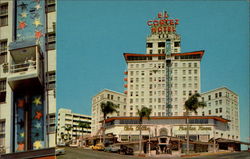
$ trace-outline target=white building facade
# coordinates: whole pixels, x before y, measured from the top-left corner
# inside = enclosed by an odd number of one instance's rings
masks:
[[[123,53],[127,64],[127,71],[124,73],[128,76],[124,79],[127,83],[124,85],[126,89],[125,92],[127,95],[127,112],[126,116],[136,116],[137,109],[144,107],[146,107],[153,109],[152,116],[180,116],[184,115],[184,103],[190,95],[200,91],[200,64],[204,51],[198,51],[181,53],[181,37],[176,32],[176,27],[179,23],[179,19],[170,19],[167,13],[158,13],[158,20],[151,20],[147,22],[151,29],[151,33],[146,40],[146,54]]]
[[[239,99],[238,95],[231,90],[225,87],[221,87],[201,94],[202,98],[206,104],[207,106],[202,109],[198,109],[198,115],[207,116],[214,116],[214,115],[222,117],[231,121],[228,124],[228,131],[224,132],[218,131],[215,132],[216,137],[221,138],[236,140],[240,140],[240,132],[239,105]]]
[[[56,51],[55,46],[56,40],[56,0],[29,1],[21,0],[18,1],[0,0],[0,145],[7,153],[38,149],[55,146],[55,121],[56,105],[55,84],[56,62]]]
[[[83,128],[79,127],[79,123],[82,122],[89,123],[87,124],[91,125],[91,116],[75,113],[74,113],[69,109],[60,108],[58,112],[58,118],[57,129],[58,127],[57,134],[57,143],[63,143],[69,138],[67,138],[68,133],[71,139],[78,139],[83,136],[90,135],[91,133],[91,127],[87,128]],[[65,130],[65,127],[71,127],[71,130],[69,131]]]
[[[126,114],[126,95],[122,93],[117,92],[110,90],[106,89],[100,92],[92,98],[92,116],[91,135],[93,136],[97,135],[101,132],[100,129],[102,127],[102,123],[99,122],[103,120],[103,114],[101,110],[101,104],[102,102],[107,103],[105,102],[110,101],[112,102],[119,107],[117,109],[118,112],[114,112],[113,114],[108,114],[108,117],[121,116],[125,116]]]

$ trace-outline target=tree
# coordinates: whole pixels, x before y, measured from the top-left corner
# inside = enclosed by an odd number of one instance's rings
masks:
[[[71,125],[67,125],[62,127],[67,131],[67,139],[69,143],[70,137],[69,131],[71,131],[72,127]]]
[[[152,113],[152,109],[146,107],[142,107],[141,110],[137,109],[137,113],[139,116],[139,122],[140,126],[139,129],[140,133],[139,138],[140,142],[139,140],[139,152],[141,155],[142,147],[142,122],[144,117],[147,117],[149,121],[150,117],[151,113]]]
[[[118,111],[116,109],[119,107],[113,103],[109,101],[105,102],[107,103],[103,102],[101,104],[101,110],[103,114],[103,124],[102,126],[103,132],[102,136],[103,134],[103,143],[105,146],[105,121],[107,117],[108,114],[111,114]]]
[[[79,121],[78,124],[78,125],[82,130],[82,138],[83,140],[83,136],[84,128],[90,128],[90,123],[88,122],[83,121]]]
[[[185,102],[184,107],[186,111],[187,120],[186,124],[187,122],[187,154],[189,154],[189,112],[193,112],[197,113],[197,109],[200,108],[202,108],[206,106],[206,105],[203,101],[199,101],[200,94],[198,93],[196,93],[194,94],[188,98]]]

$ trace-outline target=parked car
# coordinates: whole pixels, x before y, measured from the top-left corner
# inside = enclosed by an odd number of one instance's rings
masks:
[[[56,148],[55,153],[57,155],[61,155],[65,154],[65,152],[64,148]]]
[[[122,154],[129,155],[133,155],[134,151],[133,153],[133,149],[128,147],[124,145],[121,145],[121,147],[119,153]]]
[[[115,153],[120,151],[120,146],[110,145],[107,147],[105,147],[104,151],[109,152],[114,152]]]
[[[91,148],[94,150],[96,150],[103,151],[105,149],[104,145],[101,143],[97,144]]]

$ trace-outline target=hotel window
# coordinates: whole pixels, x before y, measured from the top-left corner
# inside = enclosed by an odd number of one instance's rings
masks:
[[[194,67],[197,67],[197,63],[194,63]]]
[[[133,78],[131,78],[130,81],[130,83],[133,83]]]
[[[190,75],[188,78],[189,83],[192,79],[192,77]]]
[[[218,109],[216,107],[215,112],[218,113]]]
[[[56,3],[55,5],[55,0],[47,0],[47,7],[46,5],[47,9],[46,7],[47,11],[48,12],[54,12],[55,11],[55,7]]]
[[[48,117],[48,122],[49,120],[48,125],[48,133],[55,133],[56,129],[55,122],[56,117],[55,119],[55,114],[49,114]]]
[[[146,46],[147,44],[147,48],[153,48],[153,43],[147,43]]]
[[[158,47],[165,47],[165,42],[158,42]]]
[[[135,71],[130,71],[130,75],[133,76],[134,72]]]
[[[186,88],[186,84],[184,82],[183,87],[184,88]]]
[[[219,92],[219,97],[222,97],[222,92]]]
[[[218,101],[215,101],[215,105],[218,105]]]
[[[195,74],[197,74],[197,70],[195,68],[194,73]]]
[[[176,42],[174,42],[174,47],[180,47],[180,42],[178,41]]]
[[[141,82],[144,83],[144,78],[141,78]]]
[[[202,116],[206,115],[204,114],[206,113],[202,112]]]
[[[191,67],[191,63],[188,63],[188,67]]]
[[[136,64],[136,68],[139,68],[139,64]]]
[[[209,110],[209,115],[211,115],[211,110]]]
[[[46,37],[47,39],[47,45],[46,43],[47,47],[46,45],[48,51],[49,50],[55,50],[56,40],[56,36],[55,32],[52,32],[48,33]]]
[[[133,106],[130,106],[130,110],[133,110]]]
[[[194,85],[194,88],[198,88],[198,84],[196,82]]]
[[[117,100],[120,101],[120,97],[117,97]]]
[[[6,79],[2,80],[0,80],[0,103],[7,101],[6,100]]]
[[[144,103],[144,98],[141,98],[141,102]]]
[[[174,70],[174,74],[177,75],[178,71],[179,70]]]
[[[0,138],[0,146],[4,146],[5,144],[5,121],[0,121],[0,135],[1,133]]]
[[[139,78],[136,78],[136,82],[139,82]]]
[[[188,73],[191,74],[192,72],[192,70],[188,70]]]
[[[129,68],[133,68],[134,65],[132,64],[128,65],[131,67]]]
[[[215,93],[215,98],[219,97],[218,96],[218,93]]]
[[[2,3],[4,4],[0,4],[0,27],[5,26],[9,25],[8,24],[8,3]]]
[[[182,66],[185,67],[186,67],[186,63],[182,63]]]
[[[186,91],[183,91],[183,95],[186,95]]]
[[[211,95],[208,95],[208,100],[211,100]]]
[[[142,83],[141,88],[144,89],[144,84],[143,85]]]
[[[144,92],[142,90],[141,95],[142,96],[144,96]]]
[[[0,40],[0,55],[2,53],[6,53],[7,51],[7,40],[6,39],[4,40]]]
[[[192,95],[192,91],[190,89],[189,94],[190,97]]]
[[[222,104],[222,100],[219,100],[219,104],[221,105]]]
[[[126,109],[126,105],[124,105],[124,109]]]
[[[178,63],[174,63],[174,66],[177,67],[178,65]]]
[[[55,89],[56,85],[55,87],[56,80],[56,76],[54,71],[52,72],[48,72],[48,81],[47,82],[48,86],[48,90],[50,90]]]
[[[182,81],[186,81],[186,77],[184,75],[182,79],[184,80]]]
[[[192,84],[190,83],[188,83],[188,87],[191,88],[192,86]]]
[[[222,113],[222,108],[219,108],[219,112]]]
[[[153,53],[152,49],[150,49],[149,52],[151,55]]]
[[[130,103],[133,103],[133,99],[130,99]]]
[[[183,75],[186,75],[186,70],[183,70]]]
[[[141,64],[141,68],[144,68],[145,65],[143,64]],[[144,71],[142,71],[143,73],[144,73]],[[143,75],[144,75],[144,74],[143,74]]]
[[[133,115],[132,111],[130,114],[130,117],[134,116]]]

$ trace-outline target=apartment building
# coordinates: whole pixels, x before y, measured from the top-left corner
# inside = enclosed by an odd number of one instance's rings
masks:
[[[111,114],[108,114],[108,117],[122,116],[126,116],[127,111],[126,113],[127,108],[126,103],[126,95],[122,93],[121,93],[106,89],[104,89],[104,90],[100,92],[92,98],[92,122],[91,131],[91,135],[94,136],[99,134],[101,129],[102,123],[99,122],[103,120],[103,114],[101,110],[101,104],[102,102],[107,103],[105,102],[110,101],[112,102],[119,107],[117,109],[118,112],[115,112]]]
[[[239,99],[238,95],[231,90],[225,87],[220,87],[222,88],[217,88],[201,94],[202,98],[202,100],[207,103],[206,104],[207,106],[203,108],[198,110],[198,115],[205,116],[215,116],[213,115],[219,116],[226,119],[231,121],[228,124],[228,131],[224,132],[218,131],[215,132],[215,136],[219,138],[223,138],[236,140],[240,140],[240,129],[239,108]]]
[[[42,0],[38,1],[16,0],[11,1],[7,0],[0,0],[0,146],[4,149],[6,153],[19,152],[30,150],[34,150],[51,147],[55,147],[55,134],[56,92],[55,88],[56,60],[56,50],[55,46],[56,42],[56,0]]]
[[[85,128],[81,128],[79,125],[80,122],[85,122],[89,124],[91,124],[91,116],[77,113],[73,113],[72,110],[63,108],[60,108],[58,112],[58,121],[57,125],[58,129],[57,134],[57,143],[64,143],[68,138],[68,134],[71,139],[78,139],[82,136],[90,135],[91,133],[91,127]],[[69,131],[65,130],[65,127],[71,127],[71,129]]]
[[[152,116],[183,116],[185,112],[183,105],[190,95],[200,91],[200,64],[204,51],[196,51],[181,53],[181,36],[176,32],[176,28],[179,23],[179,20],[170,18],[167,12],[159,13],[155,20],[149,20],[147,23],[151,30],[150,34],[146,39],[146,54],[124,53],[124,57],[127,64],[127,71],[125,71],[125,80],[126,84],[124,86],[126,90],[124,92],[127,96],[126,116],[136,116],[137,109],[144,107],[152,108]]]

